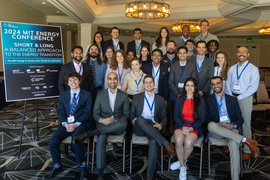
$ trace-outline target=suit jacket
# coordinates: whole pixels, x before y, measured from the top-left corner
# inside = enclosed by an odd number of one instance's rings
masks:
[[[171,66],[171,69],[169,77],[169,84],[171,91],[170,95],[169,100],[174,101],[175,101],[177,97],[181,92],[182,94],[183,88],[179,88],[178,85],[181,81],[182,76],[182,72],[179,61],[177,63],[173,63]],[[187,78],[191,77],[197,80],[197,72],[196,68],[194,64],[188,61],[187,60],[182,83],[184,83],[185,82]]]
[[[200,72],[198,72],[198,68],[197,68],[198,78],[197,77],[198,90],[203,92],[205,96],[210,94],[210,80],[213,76],[214,72],[214,65],[213,61],[206,57],[205,58]],[[192,58],[194,59],[188,60],[193,63],[194,63],[196,67],[197,67],[197,63],[196,60],[196,56]]]
[[[128,96],[126,93],[118,89],[117,90],[116,98],[114,107],[114,111],[112,111],[110,104],[109,95],[108,93],[109,89],[106,89],[98,93],[95,102],[93,112],[93,117],[97,123],[98,122],[100,118],[105,118],[113,116],[115,119],[119,119],[123,118],[128,119],[130,114],[130,106]]]
[[[112,40],[113,39],[108,39],[110,40],[104,41],[102,49],[103,53],[103,55],[105,55],[105,51],[108,46],[110,46],[114,47]],[[124,45],[119,39],[119,43],[120,49],[124,50]]]
[[[80,95],[73,115],[75,119],[75,122],[79,122],[82,124],[79,126],[84,126],[88,127],[89,126],[88,122],[89,124],[88,120],[91,114],[92,97],[90,92],[86,91],[87,90],[80,89]],[[60,95],[59,100],[58,115],[60,123],[67,122],[67,117],[70,116],[70,110],[71,106],[70,101],[70,90],[67,90],[59,94]]]
[[[154,115],[154,119],[157,123],[161,123],[165,126],[167,122],[166,107],[165,108],[164,98],[157,94],[155,94],[155,100]],[[141,93],[134,95],[133,100],[131,105],[130,120],[131,121],[135,118],[141,116],[143,110],[144,104],[144,98],[145,92],[144,92],[142,93]]]
[[[135,54],[136,52],[135,40],[128,42],[127,47],[127,51],[132,50]],[[142,42],[141,46],[146,45],[150,48],[150,43],[146,41],[142,40]],[[136,57],[136,54],[135,55]]]
[[[244,122],[241,111],[239,105],[239,104],[236,98],[232,96],[225,94],[225,100],[228,114],[231,121],[231,123],[233,123],[237,124],[238,127],[241,127]],[[205,98],[206,105],[207,111],[207,121],[206,119],[207,124],[211,122],[219,123],[220,120],[219,111],[218,105],[216,99],[215,94],[212,94],[206,97]]]
[[[87,64],[83,63],[81,63],[83,69],[82,76],[84,79],[82,83],[81,84],[80,88],[88,91],[91,92],[92,96],[94,93],[94,85],[92,71],[91,66]],[[67,85],[65,85],[64,76],[69,73],[75,71],[76,73],[73,62],[71,62],[62,66],[60,71],[59,74],[58,85],[58,89],[60,93],[66,90],[68,90],[71,88]]]
[[[174,122],[175,120],[174,130],[176,129],[183,128],[184,126],[182,112],[183,106],[186,99],[186,96],[180,96],[180,97],[176,99],[174,114]],[[195,121],[193,125],[192,126],[194,130],[197,129],[198,129],[198,137],[202,134],[203,130],[202,129],[202,125],[204,124],[206,117],[206,110],[204,98],[200,97],[200,106],[201,110],[200,121]]]
[[[167,57],[167,52],[164,56],[163,54],[163,57],[161,61],[161,63],[167,67],[168,68],[172,67],[171,66],[171,65]],[[173,63],[171,64],[173,64],[179,61],[179,59],[177,55],[175,55],[175,59]],[[170,72],[170,70],[167,71]]]
[[[168,89],[168,71],[167,67],[161,64],[160,63],[160,68],[158,86],[158,94],[161,96],[167,101],[168,99],[169,90]],[[148,75],[152,75],[153,77],[153,72],[152,63],[150,64],[146,64],[142,67],[142,71],[146,74]]]

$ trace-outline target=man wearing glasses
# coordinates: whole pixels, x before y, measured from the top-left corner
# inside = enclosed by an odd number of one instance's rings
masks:
[[[244,121],[242,128],[243,132],[243,136],[247,138],[251,138],[251,127],[250,129],[251,119],[252,107],[253,101],[252,96],[257,90],[259,85],[259,81],[260,77],[258,68],[252,64],[248,61],[249,53],[247,47],[241,46],[243,47],[238,48],[236,55],[238,59],[238,63],[233,66],[229,69],[228,76],[226,84],[226,93],[233,96],[237,97],[240,107],[241,111]],[[244,152],[242,156],[243,159],[249,159],[252,155],[247,145],[245,145],[243,150]]]
[[[168,52],[164,55],[163,56],[161,63],[167,67],[168,68],[168,72],[170,72],[170,68],[171,64],[175,63],[173,62],[178,62],[179,60],[179,59],[176,55],[175,53],[176,49],[176,45],[174,41],[172,40],[168,41],[168,42],[166,46],[166,51]]]

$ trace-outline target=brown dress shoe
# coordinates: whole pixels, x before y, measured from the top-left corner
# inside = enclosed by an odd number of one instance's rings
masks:
[[[245,143],[249,148],[253,157],[256,158],[258,156],[259,150],[255,143],[253,139],[251,139],[247,138],[245,142]]]
[[[243,152],[242,157],[243,160],[247,160],[253,155],[251,153],[244,153]]]
[[[173,158],[174,154],[175,154],[174,147],[171,143],[170,143],[166,145],[165,148],[167,152],[167,154],[169,158]]]

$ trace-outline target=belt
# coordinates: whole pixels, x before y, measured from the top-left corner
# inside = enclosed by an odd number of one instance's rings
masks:
[[[241,94],[232,93],[233,95],[237,97],[238,96]]]

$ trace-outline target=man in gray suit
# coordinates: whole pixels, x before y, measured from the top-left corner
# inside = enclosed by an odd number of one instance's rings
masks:
[[[139,136],[145,136],[148,138],[149,144],[148,163],[147,176],[144,180],[150,180],[153,178],[156,167],[156,161],[158,156],[159,150],[159,146],[164,146],[166,150],[169,157],[172,158],[174,155],[174,149],[173,145],[168,142],[160,133],[162,129],[166,124],[167,120],[165,103],[164,102],[164,98],[160,96],[154,92],[155,83],[154,82],[154,78],[150,75],[146,75],[143,80],[143,84],[145,92],[135,95],[132,102],[131,109],[130,119],[134,127],[133,129],[135,134]]]
[[[197,67],[198,78],[197,79],[198,89],[200,96],[207,95],[211,94],[210,93],[210,79],[213,77],[214,73],[214,62],[205,56],[206,46],[206,42],[204,41],[198,41],[196,44],[197,56],[190,60],[189,61],[195,64]]]
[[[89,131],[74,138],[74,144],[81,144],[84,140],[93,136],[98,135],[96,150],[96,162],[98,173],[98,180],[103,180],[103,169],[105,168],[106,156],[106,146],[107,136],[111,134],[116,135],[122,134],[126,130],[127,124],[127,119],[130,113],[130,107],[128,97],[128,95],[117,88],[118,80],[118,75],[113,72],[108,74],[106,81],[108,84],[109,88],[102,91],[98,93],[96,99],[93,111],[93,116],[97,124],[97,129],[93,130],[94,131]]]

